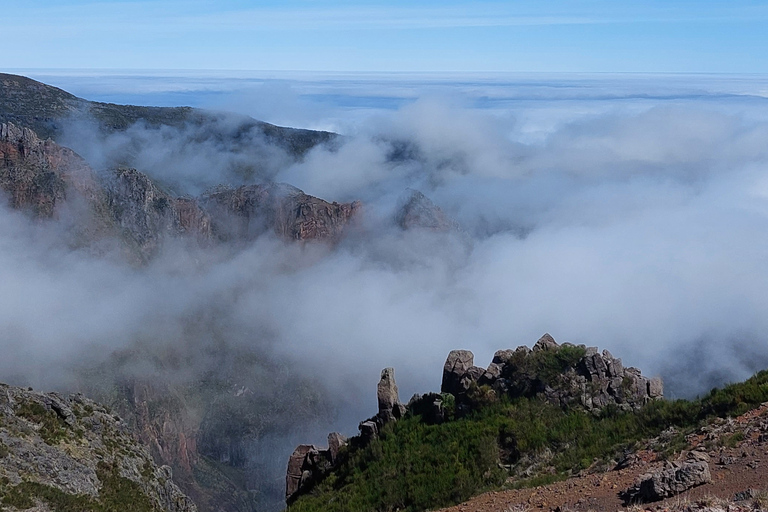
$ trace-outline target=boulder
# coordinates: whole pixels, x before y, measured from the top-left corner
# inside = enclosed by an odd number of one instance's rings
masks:
[[[474,366],[474,356],[472,352],[467,350],[454,350],[450,352],[444,365],[441,388],[441,392],[455,394],[460,394],[462,391],[461,380],[470,368]]]
[[[698,460],[691,458],[684,463],[669,463],[668,467],[653,473],[643,475],[639,478],[637,483],[622,493],[622,497],[626,503],[641,503],[657,501],[677,495],[695,487],[712,481],[708,463],[704,460]]]
[[[309,451],[315,449],[315,445],[299,445],[290,456],[289,459],[286,477],[286,500],[288,500],[300,489],[302,478],[304,461]]]
[[[532,349],[534,351],[547,350],[551,350],[559,348],[559,346],[552,336],[548,333],[545,333],[534,345]]]
[[[336,464],[338,457],[341,448],[348,445],[348,439],[344,436],[337,432],[333,432],[328,435],[328,449],[331,463]]]

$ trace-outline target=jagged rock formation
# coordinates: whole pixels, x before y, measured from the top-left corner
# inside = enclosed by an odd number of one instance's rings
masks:
[[[421,192],[409,189],[407,198],[403,203],[396,215],[395,220],[398,226],[405,230],[415,228],[420,228],[438,232],[457,231],[460,229],[458,223],[446,215],[443,211]]]
[[[158,252],[164,239],[180,236],[203,244],[209,241],[227,242],[248,241],[269,230],[287,240],[338,240],[349,223],[361,209],[360,203],[330,203],[306,194],[297,188],[282,184],[249,185],[235,189],[221,188],[200,198],[175,197],[163,190],[145,174],[135,169],[121,168],[98,174],[76,153],[49,140],[43,141],[31,130],[7,123],[0,125],[0,188],[8,194],[11,207],[31,211],[35,216],[46,218],[56,217],[72,203],[87,206],[78,210],[77,243],[86,244],[115,236],[126,245],[129,252],[145,263]]]
[[[115,170],[104,179],[108,202],[108,206],[112,217],[127,238],[137,246],[143,259],[146,260],[156,253],[163,239],[167,237],[178,237],[187,235],[197,240],[209,240],[212,235],[210,215],[199,207],[193,198],[175,198],[164,192],[146,175],[134,169],[121,168]]]
[[[212,214],[214,233],[224,240],[241,239],[251,239],[270,229],[278,235],[287,239],[298,240],[324,239],[337,240],[350,220],[360,209],[361,203],[357,201],[343,204],[327,202],[308,195],[296,188],[286,184],[244,185],[236,189],[224,188],[203,195],[202,204]]]
[[[39,217],[53,217],[59,204],[67,198],[68,191],[74,192],[93,202],[105,199],[92,171],[85,161],[72,151],[57,144],[50,140],[42,140],[30,129],[17,126],[11,123],[2,123],[0,127],[0,188],[8,194],[11,207],[31,211]]]
[[[338,461],[340,449],[348,444],[347,438],[335,432],[328,435],[328,448],[318,448],[313,445],[299,445],[289,459],[286,477],[286,501],[289,505],[299,496],[311,488],[329,472]],[[377,389],[378,413],[373,417],[361,422],[359,426],[360,432],[359,438],[362,443],[366,443],[376,437],[384,425],[398,420],[405,416],[407,409],[400,401],[393,368],[384,368]]]
[[[386,368],[382,371],[380,381],[377,386],[378,412],[377,417],[385,424],[402,418],[405,414],[406,409],[404,405],[400,403],[398,388],[394,376],[394,368]]]
[[[689,455],[689,459],[681,463],[677,462],[667,462],[667,467],[659,471],[640,476],[637,483],[622,493],[622,498],[627,503],[644,503],[657,501],[677,495],[697,486],[708,483],[712,480],[708,462],[708,457],[707,453],[693,451]]]
[[[660,378],[645,378],[638,369],[623,366],[621,360],[613,357],[606,349],[600,354],[597,348],[567,344],[560,345],[548,334],[544,334],[531,349],[523,346],[513,350],[498,350],[487,370],[473,365],[473,353],[463,350],[451,351],[444,366],[442,392],[454,395],[459,403],[470,401],[470,391],[479,386],[489,386],[497,395],[522,396],[540,395],[550,402],[560,405],[579,405],[587,409],[597,411],[611,404],[626,410],[639,408],[651,400],[663,398],[663,385]]]
[[[608,351],[598,352],[597,348],[565,343],[560,345],[549,334],[545,334],[530,348],[523,346],[515,350],[498,350],[488,368],[475,366],[472,351],[456,350],[450,352],[443,367],[441,392],[414,396],[405,407],[400,402],[392,368],[384,368],[377,389],[378,414],[359,424],[359,435],[348,440],[353,449],[366,446],[379,436],[385,425],[410,415],[417,415],[427,424],[438,424],[458,418],[497,400],[500,396],[521,397],[539,397],[562,407],[579,407],[596,413],[609,404],[628,411],[640,408],[651,400],[662,398],[663,387],[660,379],[648,379],[636,368],[624,368],[620,359],[614,358]],[[286,498],[288,505],[307,492],[337,466],[338,460],[332,449],[320,449],[311,445],[299,445],[290,457],[286,479]],[[512,432],[511,438],[499,441],[500,459],[504,458],[503,452],[516,453]],[[694,466],[686,467],[675,482],[693,481]],[[667,482],[669,478],[662,476],[659,481]]]
[[[56,393],[41,393],[0,384],[0,496],[4,497],[4,504],[15,506],[11,510],[50,506],[55,509],[78,510],[92,509],[99,506],[107,510],[124,510],[126,506],[138,511],[196,512],[197,508],[171,479],[171,469],[167,466],[157,467],[146,449],[133,438],[127,425],[100,405],[80,395],[63,396]]]
[[[349,441],[339,433],[334,432],[328,435],[328,448],[319,448],[313,445],[299,445],[290,456],[286,476],[286,502],[290,504],[297,497],[310,488],[327,474],[338,460],[339,452]]]

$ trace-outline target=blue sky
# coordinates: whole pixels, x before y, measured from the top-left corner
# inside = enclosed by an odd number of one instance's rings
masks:
[[[0,60],[3,69],[26,68],[167,69],[382,71],[633,72],[768,73],[768,60],[763,57],[768,44],[768,1],[696,1],[546,0],[465,2],[457,1],[370,1],[298,0],[249,2],[241,0],[220,1],[200,0],[109,1],[59,0],[32,1],[0,0],[6,49]]]

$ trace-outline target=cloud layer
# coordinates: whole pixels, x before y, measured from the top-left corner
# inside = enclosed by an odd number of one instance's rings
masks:
[[[164,353],[178,349],[186,362],[169,371],[189,380],[217,365],[216,350],[249,350],[280,366],[285,376],[319,381],[340,414],[327,418],[334,428],[352,435],[357,421],[375,412],[375,385],[382,367],[395,366],[402,397],[439,388],[442,364],[450,349],[472,349],[479,365],[488,365],[495,350],[531,344],[547,330],[558,340],[602,347],[648,374],[665,378],[667,396],[692,396],[724,382],[742,379],[768,365],[768,107],[757,97],[735,103],[720,96],[681,100],[614,100],[523,103],[519,111],[481,110],[440,96],[423,98],[393,112],[355,118],[341,147],[313,149],[302,162],[288,166],[281,153],[252,155],[268,173],[255,176],[289,183],[329,201],[363,200],[363,223],[338,246],[289,244],[266,235],[240,251],[196,250],[169,242],[158,259],[141,269],[69,249],[58,225],[35,222],[7,209],[0,210],[0,333],[2,380],[48,387],[66,386],[70,363],[137,346]],[[137,161],[162,181],[192,187],[227,177],[233,157],[214,144],[190,145],[189,134],[136,129],[122,137],[141,141]],[[392,221],[408,187],[422,191],[463,226],[460,234],[401,229]],[[106,162],[126,139],[112,139],[81,152],[93,161]]]

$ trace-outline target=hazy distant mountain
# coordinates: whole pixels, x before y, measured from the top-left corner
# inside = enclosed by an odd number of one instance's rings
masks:
[[[226,129],[211,124],[223,114],[189,107],[159,107],[122,105],[89,101],[75,96],[58,88],[22,76],[0,73],[0,122],[9,122],[32,129],[43,139],[50,137],[57,141],[67,120],[91,118],[97,121],[100,128],[106,132],[123,131],[140,121],[151,127],[169,126],[179,128],[186,126],[202,126],[210,123],[214,132],[209,135],[235,141],[245,134],[254,131],[264,135],[267,141],[283,148],[293,155],[300,156],[316,145],[333,140],[337,135],[330,132],[281,127],[255,120],[249,117],[232,114],[225,114],[235,119],[235,124],[228,124]]]

